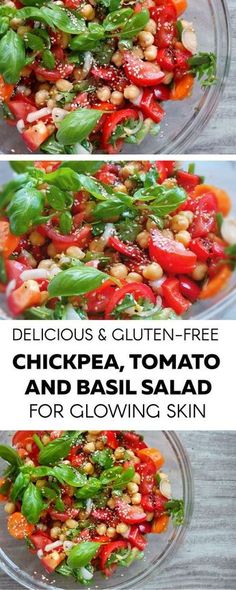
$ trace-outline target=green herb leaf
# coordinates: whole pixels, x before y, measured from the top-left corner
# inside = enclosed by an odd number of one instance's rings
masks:
[[[68,559],[68,564],[70,568],[76,569],[80,567],[83,567],[90,563],[95,556],[101,544],[96,542],[89,542],[85,541],[80,543],[80,544],[73,547],[69,554]]]
[[[70,48],[74,51],[86,51],[94,49],[97,47],[98,42],[104,38],[104,28],[100,25],[96,23],[88,23],[88,29],[77,36],[72,38],[70,44]]]
[[[29,32],[28,31],[24,37],[24,40],[27,47],[28,47],[34,51],[43,51],[44,49],[44,43],[42,39],[39,36]]]
[[[67,269],[59,273],[52,280],[49,285],[48,290],[50,297],[63,296],[83,295],[99,287],[104,281],[106,279],[111,278],[106,273],[102,272],[97,269],[81,264],[80,266]]]
[[[65,235],[67,235],[71,232],[73,224],[73,219],[71,214],[69,211],[65,211],[61,214],[60,218],[60,222],[59,225],[61,233]]]
[[[115,196],[97,205],[94,210],[94,215],[96,219],[107,220],[113,217],[120,215],[128,210],[133,208],[133,201],[131,196],[125,195],[120,196]]]
[[[87,481],[87,479],[86,475],[81,473],[77,470],[70,466],[65,464],[61,464],[59,465],[54,467],[53,472],[54,477],[55,477],[60,481],[74,487],[81,487],[85,485]]]
[[[0,255],[0,283],[5,284],[7,283],[7,274],[6,270],[5,261],[2,255]]]
[[[3,77],[5,82],[15,84],[20,78],[21,71],[26,63],[26,58],[24,44],[23,39],[16,33],[11,29],[1,38],[0,44],[0,72]]]
[[[84,19],[78,15],[78,13],[73,12],[52,2],[41,8],[42,13],[52,20],[55,27],[62,31],[66,33],[73,34],[77,34],[81,31],[82,32],[86,27]]]
[[[0,457],[5,461],[11,466],[10,470],[8,472],[9,477],[11,476],[15,476],[19,471],[22,464],[21,460],[17,452],[12,448],[4,445],[0,445]]]
[[[184,522],[184,502],[181,498],[181,500],[176,499],[172,499],[165,504],[165,510],[171,517],[174,525],[177,526],[181,526]]]
[[[129,18],[124,27],[120,35],[121,39],[132,39],[137,36],[137,35],[140,31],[144,29],[145,26],[148,22],[150,18],[149,10],[144,8],[139,12],[134,14],[133,14],[132,18]]]
[[[75,494],[77,499],[82,500],[96,497],[99,493],[101,491],[102,485],[99,479],[94,478],[90,478],[86,484],[78,490],[77,490]]]
[[[17,477],[12,488],[11,493],[11,499],[14,503],[15,502],[21,497],[26,488],[30,482],[30,478],[28,474],[23,474],[25,473],[20,472]]]
[[[136,305],[136,302],[132,294],[126,294],[122,302],[116,306],[111,315],[113,315],[116,319],[120,318],[125,311]]]
[[[39,522],[40,516],[44,506],[42,495],[39,489],[31,481],[25,491],[23,497],[21,511],[26,518],[29,523],[36,524]]]
[[[42,57],[42,65],[46,68],[50,70],[53,70],[55,66],[56,63],[55,58],[52,52],[48,49],[47,49],[43,52]]]
[[[114,460],[113,461],[112,451],[109,449],[105,449],[100,451],[98,450],[93,453],[92,456],[93,461],[98,464],[98,465],[104,469],[109,469],[113,466]]]
[[[68,456],[70,449],[79,437],[80,432],[76,432],[68,435],[67,432],[65,435],[59,438],[54,440],[46,445],[39,453],[39,463],[42,465],[52,465],[58,462],[59,460],[64,459]]]
[[[26,319],[43,320],[50,319],[54,319],[54,311],[44,306],[39,306],[37,307],[32,307],[28,309],[24,312],[24,316]]]
[[[57,133],[57,138],[59,142],[65,145],[70,145],[75,143],[80,142],[88,137],[95,127],[103,114],[103,112],[95,109],[90,109],[82,108],[68,114],[64,118],[60,124],[59,129]]]
[[[216,72],[217,69],[216,56],[214,53],[209,53],[199,52],[198,54],[193,56],[188,59],[188,63],[190,67],[190,72],[198,78],[201,82],[201,87],[206,88],[217,83],[217,79]]]
[[[117,478],[117,477],[121,475],[123,470],[121,466],[117,466],[119,467],[112,467],[103,471],[100,477],[100,481],[102,485],[107,485],[113,482],[116,482]]]
[[[33,187],[32,183],[28,183],[22,188],[16,192],[12,198],[7,210],[10,220],[10,224],[11,230],[14,235],[21,235],[27,232],[34,223],[36,218],[42,213],[44,206],[44,201],[42,192]]]
[[[156,185],[147,189],[141,189],[135,192],[134,196],[135,200],[139,200],[149,202],[149,208],[156,216],[163,217],[173,211],[182,204],[186,200],[187,196],[186,191],[182,188],[177,186],[172,188],[168,188],[162,185]]]
[[[120,28],[124,28],[125,25],[130,18],[133,14],[133,10],[130,8],[122,8],[122,9],[115,11],[111,13],[104,19],[103,24],[105,31],[114,31]]]
[[[90,174],[94,174],[103,166],[104,162],[100,161],[80,161],[74,160],[76,161],[66,161],[61,163],[59,168],[61,169],[64,168],[68,168],[73,170],[79,174],[85,173]]]

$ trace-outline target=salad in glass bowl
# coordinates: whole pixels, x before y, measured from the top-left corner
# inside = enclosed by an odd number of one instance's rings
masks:
[[[197,52],[197,36],[192,23],[184,18],[188,0],[150,0],[121,3],[117,0],[102,0],[98,2],[78,0],[64,0],[60,2],[41,0],[5,0],[0,7],[0,97],[4,117],[9,125],[16,126],[29,151],[42,151],[50,154],[101,151],[110,154],[120,152],[124,143],[140,144],[149,133],[156,136],[160,129],[160,124],[165,115],[165,101],[181,101],[187,99],[191,94],[196,78],[200,79],[202,86],[207,88],[216,82],[216,58],[213,52]]]
[[[174,319],[185,314],[195,302],[213,297],[226,285],[232,274],[236,258],[236,221],[228,216],[231,206],[230,196],[223,190],[208,184],[194,171],[194,164],[186,171],[173,161],[103,163],[99,162],[12,162],[12,166],[20,173],[4,187],[0,196],[1,209],[0,230],[0,288],[5,295],[10,316],[32,319],[104,319],[109,320],[126,319],[145,320]]]
[[[172,498],[171,485],[167,474],[162,471],[164,457],[158,449],[149,447],[138,433],[127,431],[85,431],[79,432],[47,431],[43,432],[27,431],[17,431],[12,438],[12,447],[0,444],[0,457],[8,463],[0,487],[0,501],[5,503],[5,511],[8,516],[7,523],[8,533],[15,539],[26,543],[25,551],[29,550],[41,563],[49,574],[58,573],[67,577],[71,576],[81,584],[89,584],[95,572],[99,571],[106,577],[112,576],[117,568],[129,567],[135,560],[142,559],[148,542],[147,535],[165,533],[171,518],[174,526],[182,526],[184,519],[184,500]]]

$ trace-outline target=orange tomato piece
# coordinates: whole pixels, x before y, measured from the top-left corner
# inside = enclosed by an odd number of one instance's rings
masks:
[[[7,102],[10,98],[12,94],[14,89],[14,85],[5,83],[5,82],[2,76],[0,74],[0,99],[1,101],[5,101]]]
[[[6,258],[12,254],[17,247],[20,241],[20,237],[18,236],[13,235],[10,230],[10,226],[8,221],[2,220],[0,222],[0,254],[1,254]]]
[[[152,525],[152,529],[151,532],[159,534],[164,532],[167,530],[170,518],[167,514],[164,514],[159,517],[155,519]]]
[[[231,268],[227,265],[223,265],[220,269],[216,276],[210,280],[204,285],[200,295],[199,298],[204,300],[210,298],[214,296],[222,289],[223,289],[225,285],[229,279],[232,274],[232,272]]]
[[[214,194],[217,200],[219,211],[224,215],[222,216],[227,216],[229,213],[231,209],[232,204],[231,199],[227,192],[213,185],[212,185],[201,184],[196,186],[193,193],[193,197],[197,197],[205,194],[206,193],[210,192]]]
[[[158,449],[154,448],[148,448],[150,447],[139,450],[138,455],[139,456],[143,457],[147,457],[151,459],[154,463],[158,471],[161,467],[164,463],[164,458],[160,451]]]
[[[12,537],[13,537],[18,540],[21,540],[28,536],[32,534],[34,530],[34,525],[33,525],[29,523],[21,512],[16,512],[12,514],[11,514],[8,519],[8,531]]]
[[[175,6],[177,13],[177,15],[178,17],[186,11],[188,7],[188,1],[186,0],[173,0],[173,2]]]
[[[194,77],[190,74],[185,74],[180,80],[175,83],[171,91],[170,98],[172,100],[183,100],[191,95],[192,90],[194,83]]]
[[[7,500],[7,496],[4,495],[0,493],[0,502],[6,501]],[[5,483],[6,480],[3,478],[1,478],[0,481],[0,487],[2,487]]]

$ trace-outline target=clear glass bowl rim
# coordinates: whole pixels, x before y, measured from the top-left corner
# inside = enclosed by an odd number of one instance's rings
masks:
[[[150,576],[157,567],[159,572],[169,560],[177,551],[184,538],[190,523],[193,511],[194,497],[194,487],[192,471],[190,461],[187,453],[182,443],[176,433],[172,431],[161,431],[172,448],[177,460],[181,474],[183,486],[183,494],[185,506],[185,520],[184,524],[176,529],[176,533],[169,544],[168,548],[164,552],[157,560],[153,560],[152,564],[146,569],[135,577],[133,581],[126,582],[122,579],[122,583],[113,587],[113,590],[133,590],[133,583],[137,584]],[[0,568],[11,578],[28,590],[61,590],[54,585],[44,584],[33,579],[27,574],[15,565],[5,554],[0,547]]]

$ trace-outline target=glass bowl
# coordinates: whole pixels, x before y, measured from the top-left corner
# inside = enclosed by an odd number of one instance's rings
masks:
[[[231,44],[229,18],[226,0],[202,0],[198,2],[194,0],[188,0],[189,6],[184,18],[194,23],[198,38],[198,51],[207,51],[216,53],[218,83],[210,88],[203,91],[198,83],[196,83],[191,98],[178,103],[170,101],[165,104],[166,116],[161,125],[161,131],[157,137],[150,136],[138,146],[130,144],[125,146],[123,153],[153,154],[160,153],[184,153],[187,147],[192,144],[205,126],[214,112],[221,96],[228,74],[230,62]],[[13,153],[26,154],[28,151],[19,134],[14,128],[8,126],[4,121],[0,121],[1,153]]]
[[[231,280],[227,283],[226,287],[213,298],[195,303],[184,317],[186,319],[224,319],[225,317],[232,319],[236,319],[236,272],[232,274]],[[223,188],[231,194],[232,202],[232,216],[236,217],[236,197],[234,194],[234,189],[236,177],[236,161],[220,161],[204,162],[195,160],[196,164],[196,172],[201,175],[205,176],[207,184],[213,184]],[[13,173],[7,162],[0,162],[0,184],[5,182],[12,178]],[[0,294],[0,319],[10,319],[5,301],[5,296]],[[187,169],[189,162],[185,160],[183,163],[184,169]]]
[[[144,559],[135,563],[129,568],[123,568],[108,579],[104,579],[100,573],[96,574],[93,582],[87,590],[117,590],[134,589],[140,581],[145,579],[155,570],[157,576],[162,567],[166,567],[167,561],[177,550],[183,538],[191,518],[193,506],[193,483],[190,464],[187,454],[175,432],[142,432],[149,446],[159,448],[165,457],[165,471],[169,474],[173,493],[173,497],[184,498],[185,506],[185,522],[183,526],[176,528],[170,525],[167,532],[160,535],[149,535],[149,540]],[[77,590],[82,587],[76,582],[60,575],[49,576],[41,566],[37,557],[31,555],[23,542],[15,540],[8,535],[6,525],[6,514],[1,506],[0,513],[0,567],[12,578],[24,587],[33,590]],[[10,434],[1,431],[0,438],[1,443],[10,444]]]

